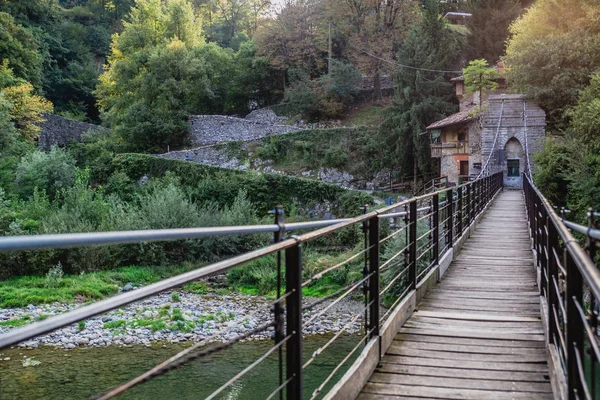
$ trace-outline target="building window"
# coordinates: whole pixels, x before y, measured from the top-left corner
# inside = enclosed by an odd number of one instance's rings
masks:
[[[507,160],[507,176],[510,177],[519,177],[520,175],[520,161],[517,159],[511,159]]]

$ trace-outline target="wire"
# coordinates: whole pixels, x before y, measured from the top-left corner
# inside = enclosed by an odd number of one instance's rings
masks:
[[[381,61],[398,67],[403,68],[428,72],[442,73],[461,74],[464,72],[461,70],[443,70],[423,68],[419,67],[411,66],[382,58],[365,50],[354,45],[350,42],[348,42],[348,45],[356,50]],[[351,37],[341,29],[334,23],[332,23],[336,28],[337,30],[349,39]]]
[[[528,145],[528,131],[527,122],[526,105],[526,101],[523,101],[523,115],[524,123],[525,149],[527,164],[527,174],[530,178],[532,177],[530,161]]]
[[[492,148],[484,166],[481,171],[476,178],[477,179],[478,179],[486,172],[495,150],[502,122],[504,106],[504,100],[502,100],[500,113],[498,125]]]

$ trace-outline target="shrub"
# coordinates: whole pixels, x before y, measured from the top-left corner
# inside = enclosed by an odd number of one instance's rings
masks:
[[[75,183],[76,177],[75,161],[71,155],[66,151],[54,146],[48,153],[44,153],[37,151],[31,153],[23,157],[16,170],[16,183],[21,196],[25,198],[31,196],[36,188],[44,191],[48,194],[50,198],[54,198],[57,192],[70,187]]]
[[[59,262],[58,264],[50,269],[46,275],[46,287],[50,288],[54,288],[58,287],[63,277],[63,273],[62,266]]]
[[[349,158],[347,152],[340,148],[330,148],[325,154],[324,161],[326,166],[336,168],[343,168],[347,163]]]

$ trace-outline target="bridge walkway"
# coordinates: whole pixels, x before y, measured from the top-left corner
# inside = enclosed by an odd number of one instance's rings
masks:
[[[440,282],[420,304],[401,330],[359,396],[359,400],[409,399],[553,399],[549,378],[543,330],[540,317],[539,296],[522,191],[505,191],[499,195]]]

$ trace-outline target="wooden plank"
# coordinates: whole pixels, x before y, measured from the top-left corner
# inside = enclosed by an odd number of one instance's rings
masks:
[[[502,381],[537,382],[542,382],[549,383],[549,378],[546,372],[524,372],[500,371],[452,368],[430,367],[394,364],[383,364],[376,370],[379,372],[404,374],[416,376],[437,377],[472,379],[497,380]]]
[[[452,325],[463,326],[486,327],[497,327],[501,328],[510,327],[535,327],[542,329],[541,321],[522,322],[502,321],[479,321],[467,320],[447,319],[419,316],[412,316],[411,322],[425,323],[439,325]]]
[[[414,314],[420,316],[426,316],[438,318],[451,319],[479,320],[484,321],[505,321],[512,322],[510,321],[519,322],[538,322],[542,320],[538,317],[527,317],[512,315],[491,315],[472,313],[450,313],[431,311],[419,311]]]
[[[483,399],[496,400],[527,399],[532,400],[537,400],[554,399],[550,393],[538,393],[510,391],[500,391],[465,389],[443,388],[438,388],[422,386],[415,386],[390,384],[368,383],[365,387],[363,393],[395,395],[418,397],[430,397],[444,399],[468,399],[479,400]]]
[[[489,362],[475,361],[467,361],[463,360],[459,361],[443,359],[422,358],[418,357],[399,356],[388,354],[381,362],[382,364],[386,363],[407,365],[422,366],[439,367],[464,369],[487,370],[507,371],[538,372],[548,373],[547,363],[498,363],[494,364]]]
[[[503,381],[495,380],[472,379],[450,378],[439,377],[435,378],[402,374],[374,372],[370,382],[386,384],[400,384],[402,385],[451,388],[460,389],[473,389],[517,392],[553,393],[549,382],[542,382]]]
[[[546,363],[546,354],[541,352],[534,354],[506,354],[472,353],[430,350],[418,349],[407,346],[392,344],[386,354],[411,357],[417,357],[437,359],[459,360],[476,361],[486,361],[494,363],[502,363],[506,362],[519,363]]]
[[[504,340],[498,339],[487,339],[465,338],[446,336],[432,336],[424,334],[418,335],[398,333],[395,339],[405,341],[416,342],[437,343],[450,345],[454,344],[461,345],[470,345],[502,347],[527,348],[538,348],[543,350],[545,347],[545,343],[541,341]]]
[[[510,327],[504,328],[496,326],[461,326],[456,324],[448,325],[433,324],[414,321],[408,321],[403,327],[430,330],[434,330],[438,329],[445,330],[456,330],[460,331],[471,330],[475,330],[483,332],[493,332],[495,331],[505,333],[534,334],[540,335],[544,333],[541,327]]]

